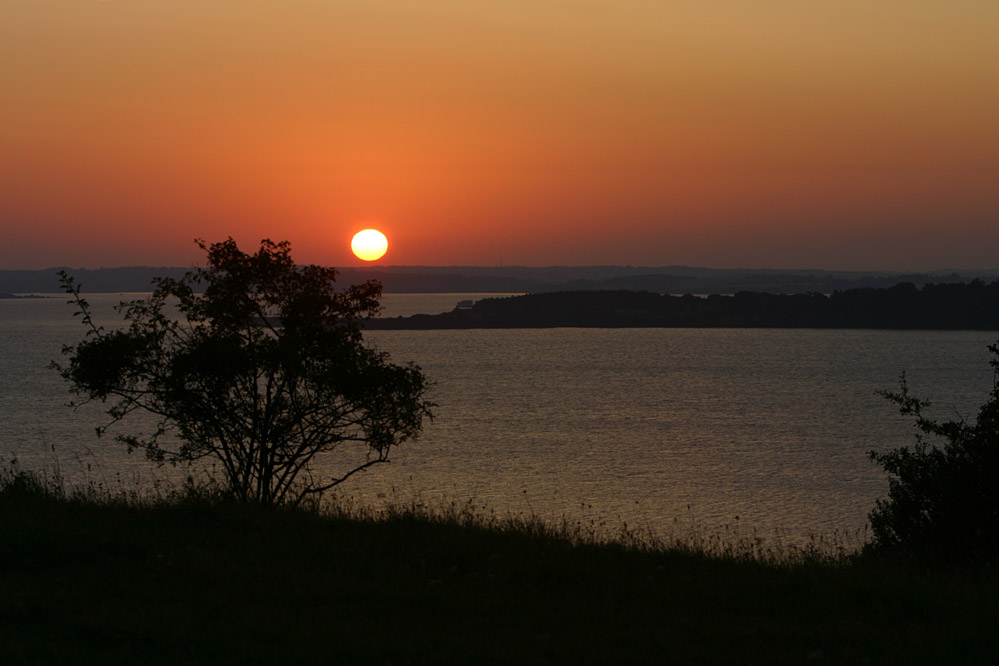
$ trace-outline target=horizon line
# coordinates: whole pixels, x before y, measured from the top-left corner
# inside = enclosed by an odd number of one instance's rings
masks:
[[[928,269],[852,268],[839,268],[803,267],[791,268],[755,267],[719,267],[679,264],[657,265],[607,264],[562,265],[556,264],[539,266],[523,265],[461,265],[399,264],[373,265],[321,265],[325,268],[334,268],[339,271],[346,270],[358,270],[363,271],[409,269],[433,269],[446,270],[465,269],[506,271],[511,270],[612,269],[651,270],[675,269],[731,272],[735,271],[746,272],[759,271],[789,273],[797,272],[846,273],[877,273],[895,275],[922,274],[969,271],[983,273],[994,272],[999,274],[999,267],[984,268],[974,267],[944,267]],[[144,264],[90,267],[62,265],[50,266],[43,268],[0,268],[4,272],[43,272],[63,270],[88,271],[111,270],[146,269],[191,270],[200,266],[176,266]],[[316,264],[295,264],[301,266]]]

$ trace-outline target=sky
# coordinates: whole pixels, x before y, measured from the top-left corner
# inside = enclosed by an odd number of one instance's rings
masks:
[[[381,229],[390,239],[386,265],[618,265],[916,270],[999,267],[999,2],[990,0],[356,0],[2,0],[0,15],[0,269],[142,265],[190,266],[203,257],[192,241],[232,238],[249,251],[263,238],[290,241],[296,262],[340,266],[358,265],[349,248],[351,235],[367,226]]]

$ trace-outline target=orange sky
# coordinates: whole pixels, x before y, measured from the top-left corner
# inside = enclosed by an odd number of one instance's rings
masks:
[[[188,265],[200,257],[191,239],[219,240],[231,235],[249,250],[261,237],[291,241],[298,262],[356,266],[348,247],[351,234],[367,225],[383,229],[391,244],[383,263],[401,265],[577,265],[602,264],[915,269],[999,266],[999,3],[992,0],[711,0],[356,0],[2,0],[0,15],[0,268]]]

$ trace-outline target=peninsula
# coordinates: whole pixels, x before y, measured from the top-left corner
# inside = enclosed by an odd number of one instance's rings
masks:
[[[374,319],[364,323],[367,330],[588,327],[609,328],[665,327],[808,328],[921,329],[960,330],[999,330],[999,281],[988,283],[976,280],[966,284],[926,284],[920,289],[911,283],[901,283],[886,289],[852,289],[827,295],[814,293],[788,295],[750,292],[702,297],[691,295],[676,296],[634,291],[578,291],[539,293],[503,298],[487,298],[443,314]]]

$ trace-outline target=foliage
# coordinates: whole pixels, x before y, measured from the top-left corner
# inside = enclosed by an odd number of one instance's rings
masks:
[[[257,254],[244,254],[231,239],[200,248],[207,251],[207,267],[188,272],[182,279],[159,279],[150,298],[121,303],[116,309],[124,318],[125,327],[109,331],[95,324],[89,305],[70,276],[62,274],[63,284],[89,330],[83,342],[63,348],[70,361],[64,368],[54,364],[78,395],[108,403],[109,423],[97,429],[100,436],[108,426],[140,411],[153,415],[155,425],[144,434],[118,436],[130,449],[143,449],[151,460],[172,463],[212,459],[221,467],[228,490],[239,500],[264,504],[295,503],[328,490],[361,470],[388,461],[391,448],[418,435],[432,406],[425,398],[430,383],[417,365],[391,365],[386,354],[363,345],[360,324],[378,312],[381,287],[375,280],[336,291],[334,268],[293,265],[288,242],[262,241]],[[339,467],[336,473],[319,472],[329,467],[334,450]]]
[[[891,474],[888,500],[879,500],[870,518],[874,540],[868,550],[903,554],[923,561],[992,560],[999,554],[999,408],[999,343],[987,347],[995,358],[990,360],[995,376],[989,399],[980,408],[974,424],[962,420],[939,421],[925,417],[923,410],[931,403],[912,397],[903,373],[898,392],[882,392],[882,396],[899,406],[901,414],[915,417],[916,444],[881,453],[872,451],[869,456]],[[928,441],[927,436],[942,438],[944,442],[939,446]]]

